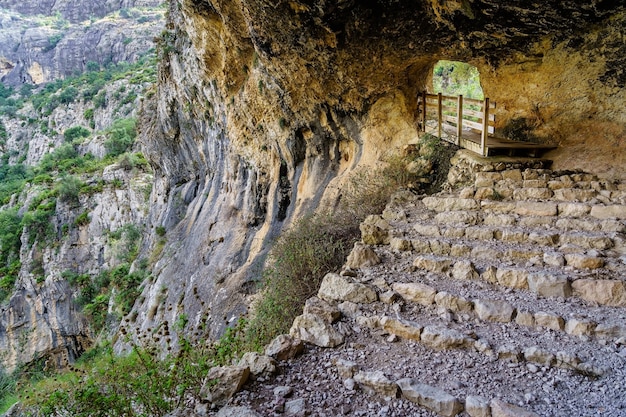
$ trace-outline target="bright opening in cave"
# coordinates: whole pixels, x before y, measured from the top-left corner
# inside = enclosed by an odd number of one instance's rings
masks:
[[[435,94],[440,93],[444,95],[453,96],[462,95],[467,98],[477,99],[480,100],[484,99],[483,91],[480,82],[480,77],[478,69],[474,66],[463,62],[455,61],[439,60],[433,69],[433,83],[432,87]]]

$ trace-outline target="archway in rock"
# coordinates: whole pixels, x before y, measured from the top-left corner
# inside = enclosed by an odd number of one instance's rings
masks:
[[[467,63],[457,61],[439,60],[433,68],[432,79],[432,92],[436,94],[441,93],[445,95],[453,96],[462,95],[467,98],[482,100],[484,97],[480,81],[480,76],[478,68]]]

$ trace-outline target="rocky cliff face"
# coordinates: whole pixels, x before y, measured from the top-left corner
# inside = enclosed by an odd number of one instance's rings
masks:
[[[115,243],[110,234],[129,224],[142,225],[147,214],[146,190],[150,190],[152,176],[147,173],[131,173],[118,166],[112,166],[105,170],[102,179],[110,184],[116,181],[116,185],[108,185],[99,193],[81,198],[81,207],[88,207],[90,221],[86,224],[77,225],[76,219],[83,212],[72,205],[58,203],[54,214],[50,220],[57,235],[63,234],[63,229],[69,227],[66,235],[53,245],[42,242],[29,243],[27,232],[22,236],[21,267],[15,291],[7,303],[0,307],[0,359],[5,370],[13,370],[17,366],[30,363],[35,359],[45,358],[48,369],[62,368],[72,363],[93,343],[95,335],[92,328],[75,301],[77,290],[66,281],[65,273],[97,275],[120,264]],[[26,197],[35,195],[27,192]]]
[[[17,253],[7,257],[6,221],[2,226],[1,246],[3,250],[0,317],[0,366],[7,371],[44,357],[48,368],[61,367],[73,362],[95,339],[93,311],[84,313],[83,307],[98,301],[102,320],[109,316],[113,322],[120,309],[115,290],[98,300],[99,290],[94,291],[93,280],[134,260],[128,253],[141,243],[153,179],[151,171],[137,153],[110,159],[108,164],[101,161],[110,150],[107,146],[111,129],[118,121],[134,121],[142,97],[154,81],[154,57],[144,56],[153,45],[151,37],[161,31],[162,10],[136,10],[129,10],[131,17],[108,16],[89,25],[55,29],[44,26],[33,27],[40,17],[30,17],[3,10],[11,24],[0,29],[0,36],[18,35],[14,48],[3,42],[0,49],[14,53],[18,63],[4,80],[19,78],[19,82],[39,82],[84,70],[87,62],[130,61],[143,56],[135,67],[125,64],[101,69],[91,63],[89,74],[51,83],[29,94],[15,94],[11,99],[24,101],[23,105],[9,105],[0,107],[0,122],[3,134],[0,149],[3,182],[11,182],[6,175],[8,166],[22,166],[24,171],[33,170],[23,188],[0,208],[0,217],[6,220],[6,212],[15,213],[21,243],[17,245]],[[42,169],[42,162],[63,148],[71,152]],[[47,49],[47,30],[63,35],[53,49]],[[41,68],[41,79],[33,79],[25,69]],[[85,134],[73,139],[63,133],[81,128]],[[124,233],[131,229],[137,232],[133,242],[126,242]],[[130,274],[142,268],[134,265],[122,271]],[[75,187],[64,197],[63,184]],[[114,287],[116,282],[97,285]],[[68,164],[64,168],[59,167],[62,159]],[[36,223],[30,223],[23,218],[32,218]]]
[[[32,1],[2,0],[0,3],[0,8],[16,11],[22,14],[31,16],[38,15],[48,16],[59,15],[73,23],[80,22],[94,18],[100,18],[118,10],[136,7],[155,7],[160,5],[161,1],[149,0],[113,0],[95,1],[73,0],[54,0]]]
[[[122,62],[134,62],[149,49],[153,46],[153,39],[161,30],[161,26],[155,23],[162,19],[163,11],[157,8],[159,1],[125,2],[121,5],[117,2],[87,2],[82,1],[30,2],[0,2],[0,74],[4,83],[13,85],[24,83],[39,84],[72,75],[77,71],[85,71],[90,62],[100,65]],[[121,7],[127,8],[120,12]]]
[[[155,279],[135,306],[134,322],[126,321],[135,334],[148,332],[164,321],[174,322],[184,313],[189,320],[187,333],[199,339],[214,336],[244,310],[272,238],[300,214],[318,206],[322,200],[333,201],[341,197],[341,184],[350,173],[377,163],[386,153],[417,138],[416,93],[428,87],[432,66],[440,59],[464,60],[480,68],[485,94],[498,103],[497,117],[498,129],[520,125],[541,140],[557,142],[561,147],[551,155],[558,167],[585,168],[604,176],[622,176],[626,152],[624,137],[624,78],[620,61],[626,46],[620,34],[626,19],[624,8],[602,0],[581,4],[474,1],[295,1],[270,3],[258,0],[187,0],[170,3],[169,20],[157,46],[162,59],[157,96],[145,108],[142,141],[147,156],[155,169],[155,186],[151,203],[150,223],[167,228],[168,243],[154,271]],[[608,152],[616,159],[607,163]]]

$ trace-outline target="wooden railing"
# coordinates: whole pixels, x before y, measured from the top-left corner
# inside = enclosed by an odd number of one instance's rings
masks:
[[[495,117],[495,103],[486,98],[482,100],[469,99],[462,96],[455,97],[438,94],[430,94],[423,92],[418,97],[418,112],[420,119],[421,129],[438,137],[485,156],[487,155],[487,139],[489,135],[494,133]],[[428,120],[435,121],[429,126],[430,131],[426,130]]]

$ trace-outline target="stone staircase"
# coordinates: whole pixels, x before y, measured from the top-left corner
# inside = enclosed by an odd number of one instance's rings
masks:
[[[316,298],[309,300],[303,315],[296,319],[290,335],[320,347],[336,347],[325,355],[334,365],[334,379],[347,391],[358,388],[385,399],[386,415],[545,416],[626,416],[626,183],[601,180],[590,174],[529,168],[513,163],[474,167],[470,183],[459,189],[424,198],[407,192],[397,193],[381,215],[367,217],[361,226],[362,241],[356,244],[341,274],[327,274]]]

